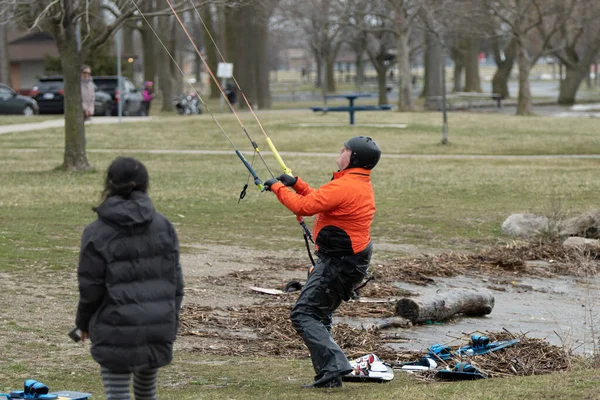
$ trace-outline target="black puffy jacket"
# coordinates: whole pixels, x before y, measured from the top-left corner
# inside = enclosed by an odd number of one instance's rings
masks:
[[[78,274],[80,298],[77,311],[76,324],[81,330],[89,332],[92,356],[100,365],[117,372],[129,372],[161,367],[171,362],[183,293],[183,280],[179,257],[179,245],[175,230],[170,222],[155,210],[150,198],[144,192],[134,191],[129,200],[118,196],[109,197],[96,209],[98,219],[86,227],[82,237]]]

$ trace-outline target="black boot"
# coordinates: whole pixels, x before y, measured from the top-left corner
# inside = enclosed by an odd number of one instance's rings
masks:
[[[342,380],[340,376],[327,376],[315,381],[311,384],[302,386],[304,388],[308,389],[313,388],[333,388],[342,386]]]
[[[342,376],[343,376],[353,371],[351,370],[334,373],[327,372],[316,376],[315,380],[312,384],[308,385],[304,385],[303,388],[333,388],[342,386]]]

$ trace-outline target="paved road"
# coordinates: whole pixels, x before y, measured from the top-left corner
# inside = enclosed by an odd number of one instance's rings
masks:
[[[17,124],[0,126],[0,135],[3,134],[17,132],[32,131],[53,128],[63,127],[65,122],[64,119],[55,119],[36,123]],[[93,119],[85,124],[112,124],[119,123],[118,117],[103,117],[101,118],[91,118]],[[149,121],[153,117],[128,117],[121,120],[125,123],[144,121]]]

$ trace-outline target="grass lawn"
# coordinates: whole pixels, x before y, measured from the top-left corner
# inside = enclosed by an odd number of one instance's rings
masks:
[[[160,116],[147,123],[115,125],[91,125],[87,127],[88,159],[97,170],[84,173],[64,173],[55,169],[62,162],[64,137],[61,129],[0,135],[0,260],[0,303],[0,392],[17,388],[28,378],[40,379],[55,389],[89,390],[102,399],[99,372],[86,347],[71,344],[66,334],[72,323],[77,295],[75,276],[79,242],[83,227],[95,218],[90,208],[98,203],[104,170],[116,155],[133,155],[147,164],[151,178],[151,195],[157,208],[175,223],[185,252],[195,251],[189,244],[204,243],[275,252],[303,248],[302,236],[294,218],[269,193],[259,193],[251,184],[247,197],[238,204],[238,196],[247,179],[247,173],[210,117]],[[347,123],[347,114],[320,116],[307,111],[270,111],[258,115],[279,151],[295,153],[283,155],[288,166],[314,186],[327,182],[335,166],[335,157],[344,139],[357,134],[373,135],[385,153],[373,176],[378,209],[372,230],[376,251],[374,262],[403,255],[395,250],[377,250],[377,244],[413,244],[423,249],[474,250],[512,240],[501,235],[500,225],[508,215],[518,212],[552,213],[558,207],[569,215],[596,208],[600,183],[596,176],[600,158],[518,157],[524,155],[600,154],[597,123],[591,119],[567,119],[458,113],[450,115],[450,146],[441,146],[441,118],[439,113],[362,113],[357,116],[359,123],[408,124],[407,129],[387,129],[350,126],[301,127],[300,123]],[[312,379],[309,360],[257,359],[246,357],[216,359],[179,348],[172,365],[160,372],[160,398],[170,399],[323,398],[324,391],[301,391],[298,386]],[[332,399],[371,395],[380,398],[540,399],[553,398],[596,398],[598,371],[585,369],[563,374],[462,383],[422,385],[398,373],[395,381],[385,385],[350,384],[326,394]],[[216,116],[239,149],[252,150],[232,113]],[[249,113],[239,114],[262,149],[267,150],[263,137]],[[224,154],[176,153],[155,154],[149,150],[225,150]],[[254,162],[263,180],[271,177],[258,159]],[[276,175],[277,164],[267,151],[264,155]],[[501,155],[507,157],[462,157],[458,155]]]

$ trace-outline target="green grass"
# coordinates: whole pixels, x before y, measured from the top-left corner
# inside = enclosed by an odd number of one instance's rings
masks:
[[[386,154],[420,154],[517,155],[588,154],[600,154],[600,140],[596,121],[590,118],[578,119],[567,118],[531,117],[524,118],[497,114],[465,113],[455,113],[449,115],[449,133],[450,145],[441,145],[442,118],[440,113],[357,112],[357,125],[349,126],[347,113],[329,113],[325,115],[304,110],[258,113],[259,118],[279,151],[320,152],[337,152],[342,142],[350,135],[369,134],[375,138]],[[231,150],[231,146],[209,115],[192,117],[165,116],[150,122],[123,124],[120,128],[115,125],[90,125],[87,130],[88,150],[101,149],[206,149]],[[63,128],[24,133],[2,134],[2,148],[54,148],[61,151],[64,145]],[[252,150],[233,113],[215,115],[226,132],[240,149]],[[267,150],[263,136],[253,116],[246,112],[240,112],[239,117],[262,149]],[[406,129],[367,128],[359,124],[408,124]],[[324,124],[336,123],[340,126],[322,126],[302,127],[301,123]]]
[[[303,249],[302,237],[295,220],[270,193],[260,193],[251,185],[247,197],[238,204],[237,198],[248,175],[211,119],[205,116],[188,118],[160,115],[151,123],[88,126],[88,158],[96,170],[84,173],[65,173],[55,169],[62,161],[63,131],[56,129],[0,135],[0,281],[4,282],[0,300],[4,305],[0,320],[0,391],[15,389],[27,378],[38,378],[56,389],[67,388],[102,393],[99,372],[85,347],[70,344],[65,334],[72,321],[77,293],[73,285],[82,228],[95,218],[91,208],[99,202],[104,170],[116,155],[135,155],[147,165],[151,176],[151,195],[157,208],[175,223],[185,252],[194,250],[189,243],[222,244],[253,249]],[[507,216],[516,212],[541,212],[558,199],[571,214],[597,207],[597,194],[600,190],[597,170],[600,160],[552,158],[435,158],[426,155],[497,155],[600,154],[596,123],[591,119],[521,118],[509,116],[474,114],[451,114],[450,146],[440,146],[440,114],[359,113],[359,122],[409,124],[404,130],[341,126],[304,128],[298,123],[345,122],[347,115],[322,116],[302,111],[259,113],[262,122],[280,151],[306,152],[283,157],[291,168],[315,187],[327,182],[335,166],[334,158],[344,139],[356,134],[373,135],[387,155],[407,154],[413,157],[384,157],[372,174],[378,207],[372,232],[375,243],[413,244],[425,249],[473,250],[511,240],[500,234],[500,225]],[[174,363],[160,372],[159,395],[166,399],[323,398],[324,391],[302,391],[299,386],[312,380],[309,360],[255,359],[248,357],[214,359],[199,353],[176,351]],[[597,394],[597,371],[582,370],[563,374],[462,383],[422,385],[401,375],[387,385],[350,384],[326,394],[328,398],[360,397],[429,399],[433,398],[498,399],[594,398]],[[233,114],[219,114],[218,119],[241,149],[250,149]],[[228,150],[223,154],[150,154],[147,149]],[[250,114],[240,114],[263,149],[267,147]],[[376,250],[375,260],[400,256],[398,252]],[[265,180],[268,175],[257,159],[257,169]],[[273,170],[278,169],[270,154],[264,154]],[[4,308],[20,304],[20,310]]]

